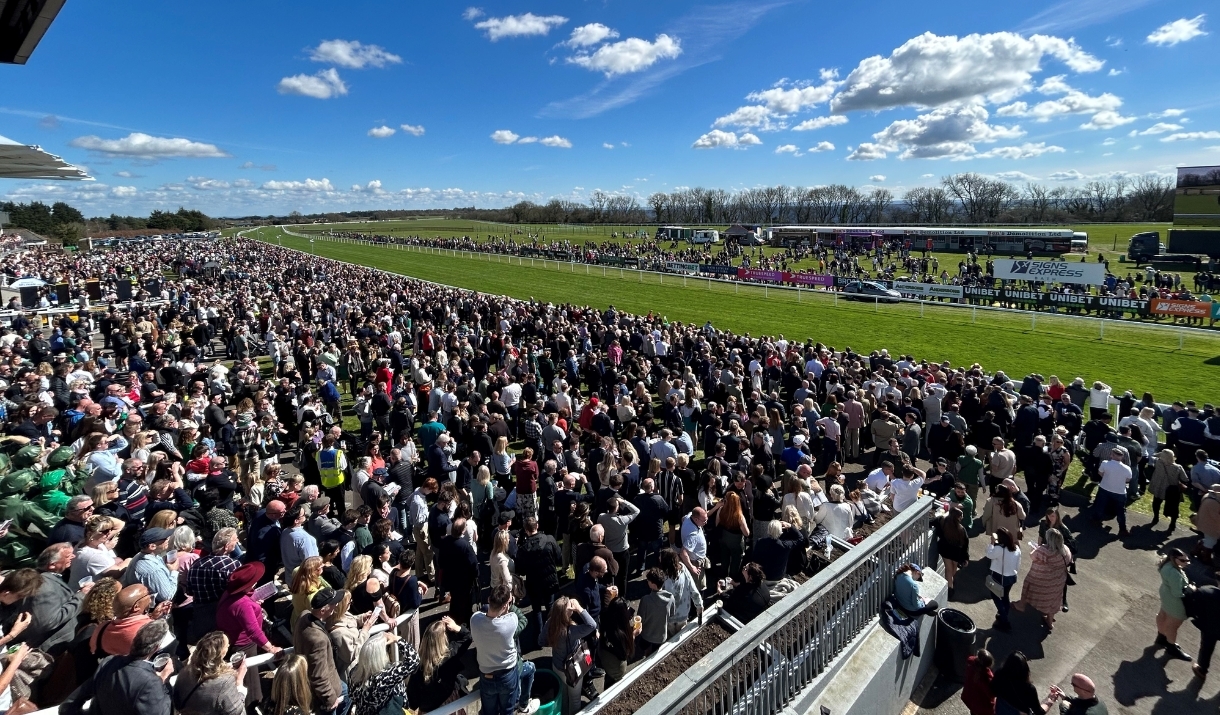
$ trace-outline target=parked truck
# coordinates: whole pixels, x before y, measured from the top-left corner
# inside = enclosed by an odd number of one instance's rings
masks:
[[[1210,266],[1214,266],[1220,258],[1220,228],[1206,229],[1192,229],[1174,228],[1168,230],[1168,245],[1160,241],[1160,233],[1156,231],[1137,233],[1131,237],[1128,247],[1127,258],[1138,266],[1142,264],[1184,264],[1193,266],[1194,270],[1201,270],[1206,257]]]

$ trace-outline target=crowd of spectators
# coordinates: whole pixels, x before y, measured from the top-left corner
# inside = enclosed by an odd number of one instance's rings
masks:
[[[1101,482],[1098,517],[1121,516],[1127,497],[1151,488],[1168,506],[1219,490],[1220,414],[1187,402],[1164,408],[1150,396],[1115,395],[1105,384],[1008,377],[1003,371],[768,336],[753,337],[606,308],[540,303],[438,286],[243,239],[214,244],[135,246],[80,257],[37,252],[5,260],[5,270],[83,283],[86,278],[161,280],[159,300],[98,306],[45,323],[23,314],[0,332],[5,456],[0,456],[0,644],[20,643],[0,677],[0,713],[26,698],[65,713],[124,714],[395,713],[453,702],[477,682],[483,713],[533,712],[532,684],[550,669],[568,715],[636,667],[716,599],[737,620],[748,623],[771,605],[775,583],[814,574],[827,541],[857,539],[860,526],[913,505],[922,490],[948,500],[940,553],[949,553],[981,509],[986,533],[1000,536],[1053,510],[1077,447]],[[1170,452],[1191,457],[1185,484],[1156,470],[1166,435]],[[1006,624],[1009,580],[1003,580],[999,623]],[[1044,590],[1028,598],[1039,610],[1052,600]]]

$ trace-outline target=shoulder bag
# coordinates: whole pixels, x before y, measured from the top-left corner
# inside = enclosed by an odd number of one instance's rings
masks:
[[[585,675],[592,669],[592,655],[583,637],[570,655],[565,659],[563,672],[567,687],[576,687],[581,684]]]
[[[1004,595],[1004,586],[994,578],[995,570],[989,570],[984,582],[985,587],[997,598],[1003,599]],[[1002,549],[1001,564],[1001,576],[1005,564],[1007,549]]]

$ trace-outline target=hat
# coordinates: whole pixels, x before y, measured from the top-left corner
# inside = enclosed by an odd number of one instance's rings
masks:
[[[922,574],[922,567],[914,562],[909,564],[911,570],[918,572]]]
[[[1095,692],[1095,686],[1093,681],[1086,675],[1079,673],[1074,673],[1071,679],[1072,686],[1081,690],[1092,692]]]
[[[505,510],[500,512],[498,521],[499,525],[504,525],[509,523],[516,516],[514,510]]]
[[[793,437],[793,445],[797,447],[801,446],[805,443],[806,439],[804,435],[798,434]]]
[[[329,507],[331,503],[331,499],[326,496],[320,496],[313,501],[313,508],[315,512]]]
[[[142,534],[140,540],[141,548],[167,540],[173,535],[173,530],[162,528],[148,528]]]
[[[590,398],[589,402],[591,406],[597,406],[599,403],[599,398],[595,396],[594,396]]]
[[[941,423],[942,422],[950,422],[950,416],[946,414],[942,414],[940,418]]]
[[[329,588],[323,588],[314,595],[310,602],[311,609],[321,609],[330,606],[336,605],[342,601],[345,592],[341,590],[336,590]]]
[[[230,593],[245,593],[251,590],[256,583],[262,578],[265,572],[265,567],[262,562],[254,561],[241,566],[230,575],[225,589]]]
[[[384,477],[388,476],[388,469],[383,467],[373,470],[373,476]]]

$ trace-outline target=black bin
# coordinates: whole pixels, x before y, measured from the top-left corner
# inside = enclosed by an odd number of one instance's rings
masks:
[[[952,608],[941,608],[936,616],[937,630],[936,661],[941,673],[963,683],[966,677],[967,658],[974,653],[976,627],[973,621],[967,614]]]

